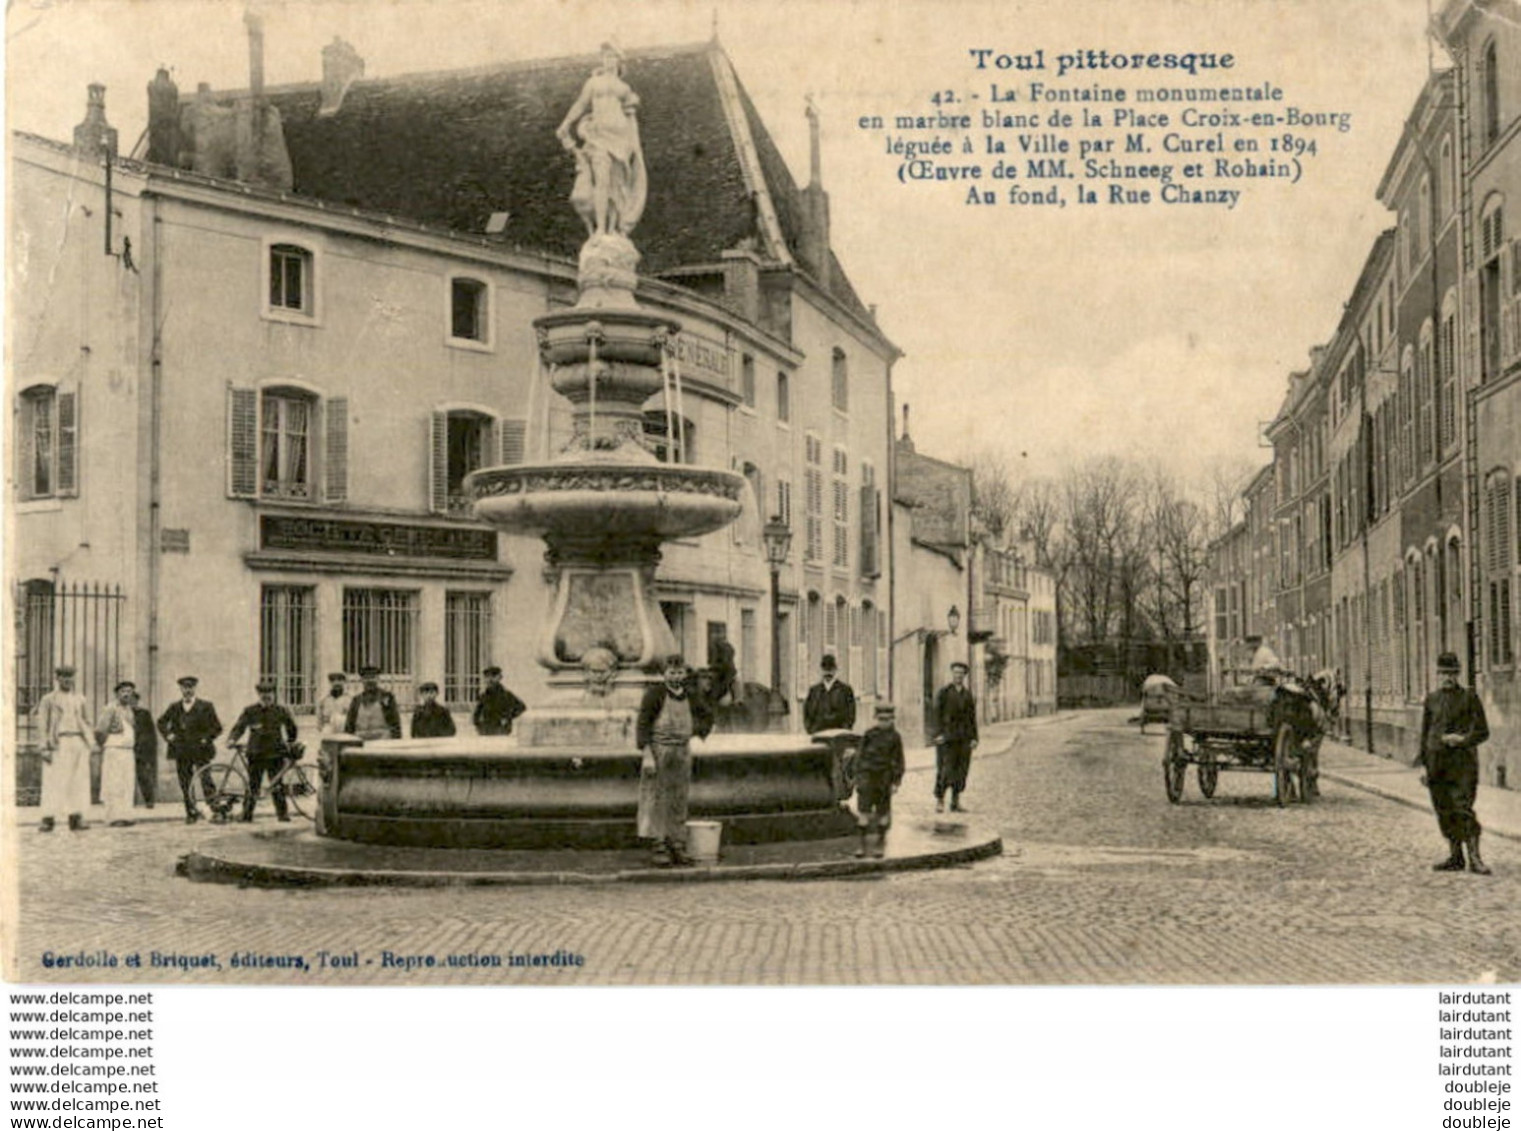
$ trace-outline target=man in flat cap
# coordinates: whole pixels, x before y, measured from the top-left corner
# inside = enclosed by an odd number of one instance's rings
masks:
[[[117,683],[114,689],[115,699],[102,710],[97,720],[95,733],[102,752],[101,773],[101,796],[107,822],[115,828],[131,825],[135,770],[136,719],[132,705],[136,686],[128,679]]]
[[[856,712],[856,700],[852,687],[837,678],[837,662],[834,655],[825,653],[820,662],[821,679],[809,689],[805,701],[803,714],[805,731],[811,735],[830,730],[852,730],[855,724]]]
[[[328,673],[329,693],[320,700],[317,707],[319,733],[323,735],[342,733],[346,727],[349,708],[353,697],[347,692],[347,677],[345,672],[338,671]]]
[[[958,661],[951,664],[951,683],[941,688],[934,701],[933,725],[936,732],[933,742],[936,748],[936,775],[934,791],[937,812],[942,811],[946,792],[950,792],[950,809],[954,812],[964,811],[959,799],[965,790],[971,756],[978,743],[978,733],[975,698],[966,685],[969,668],[966,663]]]
[[[198,679],[191,674],[178,679],[181,699],[167,708],[158,720],[158,730],[166,741],[168,757],[176,762],[177,776],[184,800],[187,823],[193,823],[202,818],[193,795],[193,779],[198,769],[203,771],[215,755],[214,741],[223,729],[213,704],[197,696]],[[215,786],[202,774],[202,790],[208,797],[214,794]]]
[[[526,705],[513,693],[502,685],[502,669],[494,665],[483,670],[485,684],[479,695],[473,716],[473,721],[478,733],[482,735],[506,735],[511,733],[514,720],[526,710]]]
[[[373,664],[367,664],[360,667],[362,689],[351,701],[344,730],[366,740],[402,738],[399,707],[393,694],[379,686],[380,668]]]
[[[420,684],[418,690],[421,701],[414,710],[411,721],[411,737],[415,738],[455,736],[456,729],[452,716],[448,709],[437,702],[438,684],[428,681]]]
[[[1464,847],[1468,853],[1466,865],[1471,872],[1485,876],[1491,873],[1479,854],[1480,826],[1474,811],[1478,780],[1477,747],[1490,736],[1482,703],[1474,690],[1460,686],[1461,663],[1455,653],[1443,652],[1436,662],[1441,686],[1429,694],[1424,701],[1419,757],[1442,835],[1449,841],[1449,858],[1433,866],[1436,871],[1461,871],[1465,868]]]
[[[291,754],[290,744],[296,742],[297,726],[289,711],[275,701],[277,686],[275,680],[266,678],[257,683],[258,701],[245,708],[229,733],[229,744],[237,744],[244,734],[249,735],[244,755],[249,775],[248,792],[244,799],[241,819],[244,823],[252,821],[260,789],[266,773],[272,778],[279,773]],[[285,822],[289,819],[285,786],[277,783],[270,791],[278,820]]]
[[[56,687],[41,698],[36,712],[42,744],[43,769],[40,832],[52,832],[59,818],[66,818],[70,830],[79,831],[87,827],[83,819],[90,801],[90,758],[93,746],[94,730],[85,698],[74,689],[75,668],[63,664],[55,670]]]

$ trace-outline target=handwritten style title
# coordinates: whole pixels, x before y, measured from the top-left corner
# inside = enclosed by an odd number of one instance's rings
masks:
[[[1057,78],[1074,71],[1109,70],[1178,70],[1195,76],[1201,71],[1233,69],[1236,60],[1234,55],[1208,52],[1166,53],[1114,53],[1101,49],[1080,49],[1073,52],[1054,55]],[[1001,71],[1044,71],[1048,69],[1044,47],[1028,54],[1008,53],[989,48],[973,48],[969,50],[976,70],[994,69]]]

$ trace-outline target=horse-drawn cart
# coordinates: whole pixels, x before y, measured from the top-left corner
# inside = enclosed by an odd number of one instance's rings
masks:
[[[1196,765],[1198,786],[1205,799],[1214,797],[1221,772],[1244,771],[1272,773],[1275,799],[1280,807],[1295,798],[1306,803],[1318,795],[1318,755],[1326,716],[1314,686],[1286,676],[1271,684],[1260,683],[1223,690],[1213,701],[1203,703],[1180,700],[1172,706],[1163,760],[1164,782],[1168,799],[1175,804],[1182,799],[1188,765]]]

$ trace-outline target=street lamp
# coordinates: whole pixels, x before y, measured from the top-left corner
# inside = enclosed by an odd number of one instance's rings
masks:
[[[772,635],[771,693],[772,713],[781,714],[786,713],[786,700],[781,691],[781,622],[779,602],[779,579],[780,571],[788,556],[792,534],[790,526],[783,522],[781,516],[774,516],[763,527],[762,536],[770,572],[772,617]]]

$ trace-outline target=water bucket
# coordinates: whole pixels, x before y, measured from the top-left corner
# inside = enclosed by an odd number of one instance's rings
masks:
[[[722,831],[722,823],[713,821],[691,821],[686,824],[688,853],[698,864],[714,864],[718,863]]]

